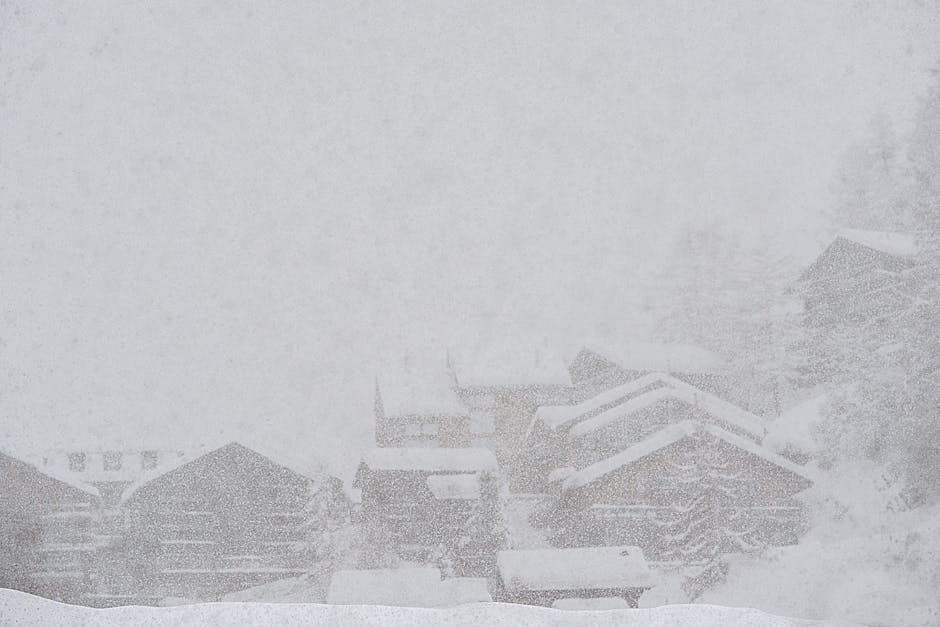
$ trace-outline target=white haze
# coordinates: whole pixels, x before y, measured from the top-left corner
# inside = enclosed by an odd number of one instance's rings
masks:
[[[648,329],[651,270],[667,262],[678,225],[714,219],[797,257],[816,251],[839,157],[849,146],[864,139],[876,114],[904,127],[940,58],[940,10],[935,2],[896,2],[891,9],[864,3],[628,3],[425,3],[195,2],[73,4],[30,0],[0,5],[0,436],[30,451],[59,446],[180,446],[217,438],[253,438],[319,457],[344,474],[355,462],[357,444],[370,442],[374,358],[408,346],[444,346],[520,332],[566,345],[597,333],[642,337]]]

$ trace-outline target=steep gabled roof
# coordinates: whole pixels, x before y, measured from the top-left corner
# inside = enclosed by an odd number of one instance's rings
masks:
[[[540,407],[537,411],[536,418],[548,426],[557,429],[580,419],[584,419],[571,429],[573,434],[581,435],[668,397],[676,398],[702,409],[718,418],[743,430],[758,438],[763,437],[765,430],[759,417],[721,398],[665,373],[656,372],[645,375],[599,394],[577,405]],[[656,385],[663,386],[638,394],[642,390]],[[607,406],[611,406],[603,411],[597,412]]]
[[[142,488],[150,483],[184,467],[202,460],[211,455],[218,454],[227,449],[240,449],[265,460],[271,464],[282,468],[307,480],[312,480],[308,473],[297,469],[295,463],[274,460],[270,456],[263,454],[236,441],[232,441],[220,446],[206,446],[181,457],[169,461],[142,475],[139,479],[128,486],[122,494],[121,503],[126,503]]]
[[[912,234],[904,233],[849,229],[843,229],[837,234],[837,238],[842,238],[892,256],[901,257],[910,257],[916,255],[918,251],[917,241]]]
[[[622,418],[667,399],[675,399],[680,396],[677,390],[669,387],[663,386],[648,391],[628,399],[621,403],[573,425],[569,430],[569,434],[576,437],[584,435]]]
[[[558,428],[584,415],[610,404],[629,397],[641,390],[652,385],[665,382],[669,377],[665,373],[655,372],[643,376],[596,395],[576,405],[550,406],[539,407],[535,416],[550,428]]]
[[[800,466],[764,447],[748,439],[732,433],[715,425],[698,423],[691,421],[684,421],[665,428],[611,457],[586,467],[571,475],[563,484],[563,490],[567,491],[588,485],[617,470],[629,465],[700,431],[704,432],[748,453],[786,470],[812,483],[815,482],[815,475],[810,469]]]
[[[894,271],[909,267],[919,250],[916,239],[912,234],[848,229],[843,229],[820,251],[801,274],[799,280],[803,282],[810,280],[816,281],[822,279],[842,281],[845,273],[867,272],[866,265],[875,259],[883,260],[884,269]]]
[[[13,454],[7,451],[0,449],[0,455],[7,458],[15,465],[22,466],[30,472],[40,476],[48,478],[73,490],[81,492],[96,499],[100,499],[101,495],[98,489],[64,473],[52,470],[44,469],[35,464],[28,462]]]
[[[765,435],[765,429],[760,419],[755,415],[719,397],[665,374],[661,379],[666,386],[654,389],[629,399],[622,403],[574,425],[569,433],[574,436],[581,436],[628,416],[633,413],[666,399],[676,399],[703,410],[714,417],[728,424],[743,430],[759,440]]]

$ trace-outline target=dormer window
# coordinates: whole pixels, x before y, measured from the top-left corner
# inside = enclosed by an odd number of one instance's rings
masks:
[[[158,460],[158,456],[157,451],[151,450],[146,450],[141,453],[141,466],[144,470],[156,468]]]
[[[122,465],[122,453],[115,451],[104,452],[103,459],[103,467],[105,471],[109,471],[120,470]]]
[[[75,472],[84,472],[86,467],[86,453],[70,453],[68,457],[69,463],[69,470]]]

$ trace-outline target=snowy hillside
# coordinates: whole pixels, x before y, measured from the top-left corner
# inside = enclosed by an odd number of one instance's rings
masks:
[[[305,624],[334,625],[465,625],[474,627],[481,625],[616,625],[722,627],[737,625],[760,625],[766,627],[824,626],[837,624],[784,618],[747,608],[731,608],[707,605],[687,606],[670,606],[646,610],[571,611],[489,603],[466,605],[451,609],[439,610],[377,606],[336,606],[305,604],[220,603],[162,608],[126,607],[107,610],[97,610],[61,604],[11,590],[0,590],[0,624],[89,625],[258,625],[263,624],[296,625]]]

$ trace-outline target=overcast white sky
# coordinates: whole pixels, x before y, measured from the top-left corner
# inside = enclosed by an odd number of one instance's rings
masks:
[[[254,2],[72,3],[17,0],[0,5],[0,432],[5,448],[34,450],[48,446],[177,446],[217,437],[259,438],[348,470],[371,429],[373,359],[404,344],[474,343],[481,334],[519,330],[565,343],[599,331],[636,335],[645,274],[664,257],[676,226],[713,216],[786,249],[807,250],[817,243],[837,159],[849,144],[862,140],[879,111],[903,127],[940,58],[940,5],[936,2],[840,2],[719,3],[429,2]]]

